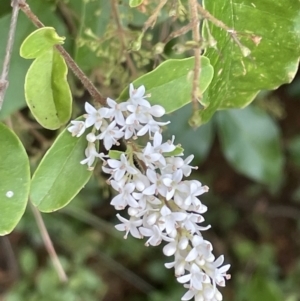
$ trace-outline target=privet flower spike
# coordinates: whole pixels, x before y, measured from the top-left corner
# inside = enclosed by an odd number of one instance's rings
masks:
[[[225,281],[231,277],[227,273],[230,265],[221,266],[224,260],[223,255],[215,260],[211,243],[203,238],[202,232],[211,227],[199,225],[204,222],[203,214],[207,211],[207,207],[197,197],[208,191],[208,187],[195,180],[187,180],[186,177],[190,176],[192,169],[196,168],[189,165],[193,158],[193,154],[185,159],[181,158],[183,149],[174,145],[175,137],[165,142],[162,138],[160,126],[168,123],[157,122],[153,117],[161,117],[165,111],[160,105],[151,106],[145,95],[145,87],[141,86],[135,90],[132,83],[129,88],[129,99],[125,102],[117,104],[113,99],[106,99],[110,108],[102,108],[98,110],[86,103],[86,120],[80,124],[74,124],[68,129],[75,137],[84,137],[84,128],[92,127],[92,134],[86,135],[87,150],[98,140],[103,140],[104,147],[108,150],[108,157],[103,154],[86,152],[86,158],[80,162],[90,167],[98,157],[106,163],[102,165],[103,172],[110,174],[109,183],[118,194],[110,201],[117,211],[127,209],[128,219],[117,213],[120,223],[116,225],[116,229],[125,232],[124,239],[130,234],[134,237],[140,239],[146,237],[145,246],[156,246],[166,241],[163,251],[166,256],[174,256],[174,260],[165,264],[166,268],[174,268],[177,281],[183,284],[187,291],[181,300],[189,300],[193,298],[197,300],[216,301],[222,300],[222,296],[216,286],[225,286]],[[137,137],[148,135],[149,140],[143,148],[130,142],[125,153],[117,153],[111,150],[111,146],[119,144],[118,140],[122,138],[126,140]]]

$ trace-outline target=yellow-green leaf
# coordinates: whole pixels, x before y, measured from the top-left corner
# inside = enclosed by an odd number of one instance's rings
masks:
[[[36,58],[42,55],[50,49],[52,49],[54,45],[63,44],[65,38],[58,36],[54,28],[50,27],[45,27],[38,29],[31,33],[23,42],[20,49],[20,54],[23,58],[30,59]]]
[[[27,103],[32,113],[38,122],[44,127],[48,129],[56,129],[67,122],[71,116],[72,102],[72,98],[69,86],[66,78],[67,72],[67,67],[63,58],[57,50],[52,47],[37,58],[30,67],[27,73],[25,81],[25,95]]]

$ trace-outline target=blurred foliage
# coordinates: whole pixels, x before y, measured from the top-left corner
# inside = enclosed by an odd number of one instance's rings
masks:
[[[165,117],[172,122],[166,129],[165,136],[176,135],[176,142],[182,144],[186,156],[193,153],[195,157],[194,164],[200,167],[193,175],[209,186],[211,192],[201,198],[208,205],[207,222],[214,226],[204,234],[215,245],[215,255],[225,253],[227,262],[231,264],[232,279],[223,290],[224,300],[243,301],[300,301],[300,221],[300,125],[299,121],[300,101],[299,74],[291,85],[283,87],[277,91],[260,93],[253,105],[241,110],[220,111],[206,124],[197,129],[192,129],[187,122],[193,109],[188,105]],[[88,300],[165,301],[179,300],[183,292],[173,276],[173,272],[164,268],[163,264],[171,259],[165,259],[158,248],[146,248],[141,241],[130,238],[126,241],[114,230],[115,212],[109,205],[111,194],[100,171],[96,166],[96,174],[71,204],[57,213],[43,215],[47,228],[69,278],[69,283],[60,283],[46,251],[29,207],[14,234],[0,239],[0,299],[6,301],[40,300],[45,301],[84,301]],[[114,1],[85,1],[81,0],[49,1],[28,0],[32,8],[46,25],[55,27],[59,34],[66,37],[66,48],[106,96],[117,97],[128,83],[155,67],[165,58],[184,58],[186,54],[177,52],[172,46],[185,43],[182,36],[169,42],[162,53],[155,52],[153,45],[166,38],[171,30],[175,30],[186,24],[185,12],[170,25],[167,7],[159,17],[156,26],[140,40],[141,29],[149,14],[155,7],[155,2],[144,0],[139,9],[130,9],[126,0],[118,4],[119,15],[115,13]],[[28,62],[19,57],[18,52],[22,41],[34,28],[20,12],[10,75],[11,84],[6,96],[10,101],[6,101],[0,115],[11,123],[24,144],[34,167],[56,135],[33,125],[32,117],[24,107],[23,85]],[[70,74],[69,78],[76,105],[74,116],[80,114],[84,101],[91,100]],[[9,26],[10,0],[0,2],[0,37],[5,37]],[[4,57],[5,43],[0,43],[0,59]],[[143,46],[139,52],[133,50],[138,46]]]

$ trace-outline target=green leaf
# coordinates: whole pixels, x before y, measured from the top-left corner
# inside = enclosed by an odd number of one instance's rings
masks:
[[[249,104],[261,89],[274,89],[283,84],[290,82],[294,77],[298,67],[300,48],[300,32],[298,24],[300,25],[299,0],[292,0],[288,2],[284,0],[275,1],[271,0],[216,0],[214,1],[204,1],[206,9],[213,15],[234,30],[238,32],[237,37],[244,47],[241,49],[225,30],[219,28],[208,21],[209,32],[217,42],[216,49],[208,48],[205,54],[210,60],[215,69],[213,81],[204,95],[203,101],[206,108],[200,114],[203,124],[209,120],[217,109],[240,108]],[[247,51],[247,47],[252,52],[246,57],[241,53]],[[209,38],[207,26],[204,26],[204,35]]]
[[[70,133],[66,128],[57,138],[51,147],[47,152],[34,173],[31,184],[30,198],[32,202],[40,211],[47,212],[55,211],[67,205],[77,194],[84,186],[92,175],[92,172],[88,170],[86,165],[81,165],[79,162],[85,158],[84,152],[87,146],[86,134],[79,137],[72,137]]]
[[[0,166],[0,235],[5,235],[11,232],[20,220],[25,210],[28,198],[30,183],[30,170],[28,157],[24,148],[17,136],[8,128],[4,124],[0,123],[0,159],[1,157]]]
[[[12,113],[27,105],[26,104],[24,93],[24,86],[25,76],[30,64],[30,62],[20,57],[19,50],[22,42],[35,28],[31,21],[27,18],[25,14],[19,13],[14,43],[10,65],[9,76],[8,74],[9,85],[5,95],[3,106],[0,112],[0,120],[1,120],[7,117]],[[60,35],[67,35],[67,31],[64,23],[54,12],[54,5],[48,1],[30,0],[30,6],[32,10],[46,24],[55,28]],[[5,40],[8,35],[8,30],[10,22],[10,15],[6,15],[0,18],[0,35]],[[6,43],[0,43],[0,66],[2,66],[5,55],[6,47]]]
[[[68,69],[64,60],[57,50],[52,47],[37,58],[35,60],[30,67],[25,78],[25,95],[27,103],[32,113],[38,122],[44,127],[48,129],[56,129],[67,122],[71,118],[72,102],[72,98],[70,89],[66,78]]]
[[[20,50],[20,54],[23,58],[30,59],[36,58],[42,55],[50,49],[53,49],[53,45],[62,44],[65,39],[66,38],[58,36],[58,35],[53,27],[45,27],[38,29],[31,33],[24,41],[21,46]]]
[[[136,7],[142,4],[143,2],[143,0],[130,0],[129,2],[129,6],[132,7]]]
[[[222,148],[226,158],[233,166],[239,172],[259,182],[273,186],[277,184],[281,178],[283,165],[283,154],[280,145],[280,134],[277,126],[267,113],[255,107],[251,106],[241,110],[230,110],[219,113],[217,117],[218,129]]]
[[[162,63],[154,70],[140,77],[133,82],[136,89],[141,85],[145,86],[147,94],[151,94],[151,96],[148,100],[153,104],[158,104],[164,107],[167,113],[172,112],[182,107],[191,101],[192,83],[194,63],[194,57],[184,59],[170,59]],[[210,63],[208,58],[201,56],[201,73],[199,83],[199,88],[202,93],[208,88],[213,76],[213,68]],[[128,87],[121,93],[120,100],[125,100],[128,95]]]

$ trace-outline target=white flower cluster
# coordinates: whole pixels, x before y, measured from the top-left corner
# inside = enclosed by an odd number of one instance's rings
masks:
[[[181,300],[189,300],[194,297],[196,301],[222,301],[222,296],[216,286],[225,286],[225,280],[231,278],[227,273],[230,265],[221,266],[224,260],[223,255],[216,259],[212,253],[213,247],[209,241],[204,240],[201,232],[210,228],[198,225],[204,221],[202,214],[206,212],[207,208],[197,197],[208,191],[208,186],[203,186],[198,180],[184,180],[190,175],[193,168],[189,164],[193,158],[193,154],[185,159],[181,158],[182,154],[174,156],[178,149],[174,144],[174,137],[169,141],[163,143],[160,127],[168,123],[156,122],[153,117],[161,117],[166,112],[160,105],[151,106],[146,99],[144,85],[135,90],[131,83],[129,92],[130,96],[127,102],[117,103],[111,99],[107,99],[108,108],[96,109],[87,102],[85,106],[86,112],[85,121],[71,121],[72,125],[68,129],[74,136],[78,137],[82,135],[86,128],[93,126],[92,132],[87,135],[88,146],[85,152],[86,158],[79,163],[88,165],[91,170],[96,157],[104,160],[103,171],[110,174],[109,183],[119,193],[110,201],[116,210],[122,210],[126,208],[129,216],[128,220],[117,213],[117,218],[122,222],[115,227],[120,231],[125,231],[125,239],[129,233],[136,238],[147,238],[145,245],[157,246],[163,241],[167,242],[163,249],[163,253],[167,256],[174,256],[174,261],[164,265],[168,268],[174,268],[177,281],[185,286],[187,290]],[[97,152],[95,144],[96,140],[102,140],[106,150],[110,150],[113,145],[117,145],[120,138],[127,140],[127,150],[116,159]],[[136,145],[130,138],[137,139],[138,136],[143,136],[148,133],[150,141],[143,149]]]

